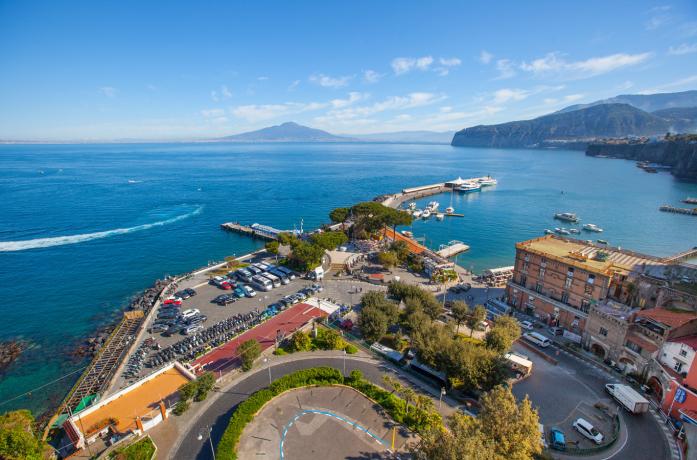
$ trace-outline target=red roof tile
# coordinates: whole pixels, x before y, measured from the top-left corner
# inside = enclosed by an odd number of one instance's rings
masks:
[[[655,321],[666,325],[672,328],[675,328],[683,325],[693,320],[697,319],[697,314],[690,312],[681,312],[660,308],[652,308],[654,309],[645,310],[638,313],[637,316],[651,319]]]

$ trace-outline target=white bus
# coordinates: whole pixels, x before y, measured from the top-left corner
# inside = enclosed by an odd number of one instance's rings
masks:
[[[536,332],[529,332],[522,335],[524,339],[540,347],[545,348],[550,346],[551,342],[548,338],[543,335]]]
[[[274,288],[281,286],[281,279],[276,276],[272,274],[267,272],[262,275],[261,276],[265,277],[271,281]]]
[[[268,291],[272,290],[273,286],[272,281],[260,275],[256,275],[252,277],[251,283],[257,290],[264,291]]]

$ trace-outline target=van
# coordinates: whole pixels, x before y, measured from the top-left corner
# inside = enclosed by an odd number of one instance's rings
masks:
[[[574,429],[576,429],[580,434],[589,439],[597,444],[602,444],[604,438],[603,434],[598,431],[591,423],[586,420],[582,418],[578,418],[573,424]]]
[[[263,271],[268,271],[270,268],[270,266],[262,262],[257,262],[259,263],[252,264],[256,267],[262,270]]]
[[[253,287],[261,291],[267,292],[273,289],[273,284],[271,280],[260,275],[256,275],[252,277],[252,281],[251,283]]]
[[[186,310],[185,310],[181,313],[181,317],[184,319],[188,319],[198,315],[201,313],[198,309],[188,309]]]
[[[270,273],[264,273],[263,277],[266,278],[272,282],[273,288],[276,288],[281,286],[281,279],[274,275]]]
[[[263,270],[262,270],[257,267],[253,265],[249,265],[249,266],[245,268],[254,275],[259,275],[263,273]]]
[[[320,266],[309,272],[308,273],[308,277],[313,280],[317,281],[322,280],[324,276],[324,272],[323,267]]]
[[[244,269],[241,269],[237,270],[236,275],[238,279],[244,282],[250,282],[253,275],[251,272],[243,268]]]
[[[523,338],[528,341],[542,348],[545,348],[551,345],[551,341],[548,338],[541,334],[536,332],[529,332],[522,335]]]

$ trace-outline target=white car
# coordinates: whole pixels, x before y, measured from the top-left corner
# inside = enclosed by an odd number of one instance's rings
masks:
[[[200,313],[199,309],[187,309],[182,312],[181,315],[182,318],[186,319],[199,315]]]
[[[256,291],[255,291],[250,287],[244,284],[243,289],[245,291],[245,295],[248,297],[253,297],[256,295]]]
[[[589,439],[597,444],[602,444],[604,438],[603,434],[598,431],[591,423],[586,420],[582,418],[578,418],[573,424],[573,428],[577,430],[580,434]]]
[[[525,320],[527,321],[521,321],[520,324],[521,328],[528,330],[532,330],[534,327],[532,323],[532,322]]]

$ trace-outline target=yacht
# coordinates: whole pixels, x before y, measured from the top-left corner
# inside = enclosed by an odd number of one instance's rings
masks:
[[[488,176],[485,178],[478,179],[478,182],[482,187],[491,186],[497,185],[497,180],[491,177],[492,176]]]
[[[583,229],[588,231],[597,232],[604,232],[602,231],[604,230],[595,224],[589,223],[584,225],[583,224]]]
[[[428,219],[431,215],[431,210],[427,208],[427,209],[424,210],[421,216],[424,219]]]
[[[580,232],[580,230],[575,228],[571,228],[570,230],[569,228],[569,232],[572,234],[579,234]]]
[[[450,214],[454,213],[454,208],[451,206],[450,206],[445,209],[446,214]]]
[[[436,201],[432,201],[428,203],[428,209],[432,211],[430,212],[435,212],[438,208],[440,204]]]
[[[414,210],[413,215],[416,218],[422,217],[423,211],[419,209],[415,209],[417,210]]]
[[[409,238],[413,238],[413,233],[410,231],[404,230],[400,232],[405,236]]]
[[[544,232],[546,234],[553,234],[554,232],[553,230],[549,229],[545,229]]]
[[[563,221],[574,222],[579,222],[580,220],[575,213],[564,212],[562,213],[556,213],[554,216],[555,219],[558,219]]]
[[[477,183],[469,182],[466,183],[457,187],[456,190],[461,192],[468,193],[478,191],[482,190],[481,189],[481,185]]]
[[[570,233],[567,229],[563,228],[558,228],[558,227],[554,229],[555,232],[562,235],[569,235]]]
[[[436,216],[437,220],[443,220],[445,216],[445,215],[446,214],[438,212],[440,213],[436,213]]]

